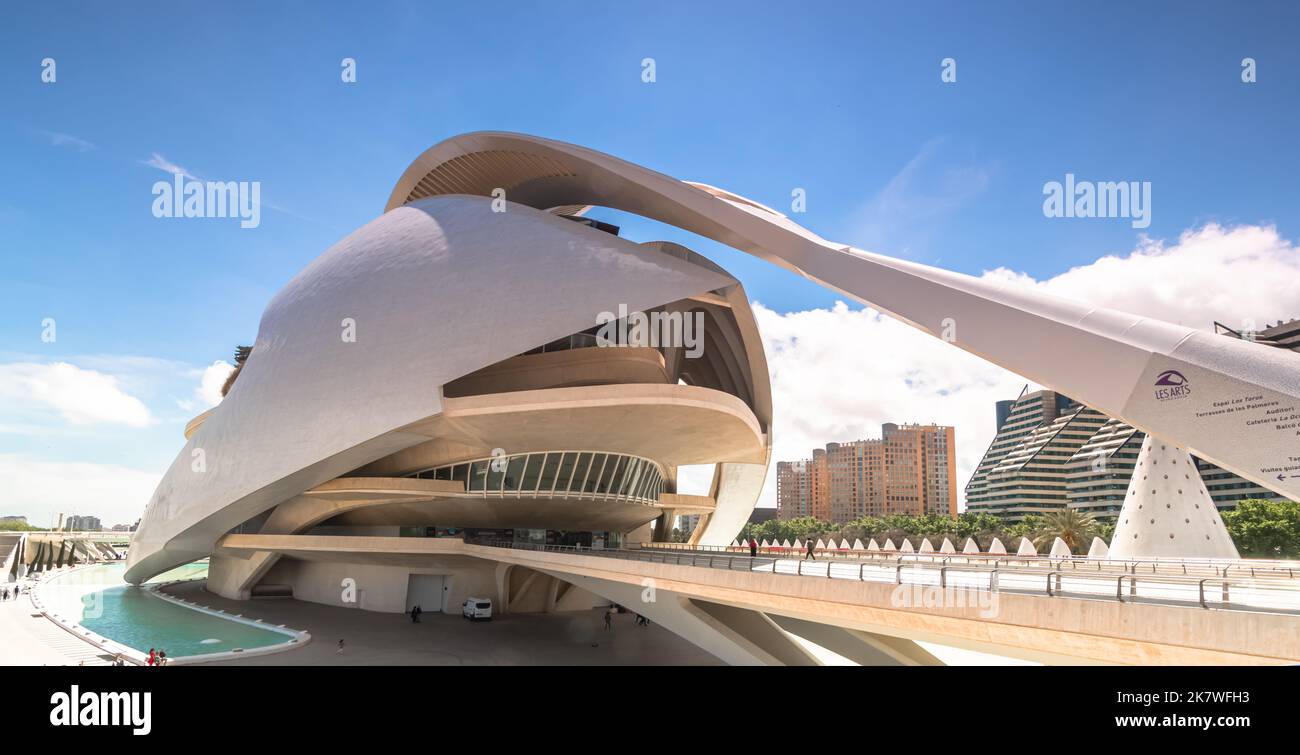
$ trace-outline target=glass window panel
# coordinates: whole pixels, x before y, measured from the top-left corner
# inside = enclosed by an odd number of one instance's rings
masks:
[[[450,467],[442,467],[434,470],[434,479],[443,480],[450,480],[452,468]]]
[[[625,457],[610,455],[607,461],[598,486],[598,492],[602,494],[608,494],[611,487],[611,481],[615,476],[619,467],[624,463]]]
[[[577,454],[573,452],[565,452],[563,456],[556,478],[554,489],[557,493],[567,491],[567,487],[575,469]]]
[[[452,471],[452,480],[461,482],[463,483],[468,481],[468,464],[459,464],[454,467]]]
[[[581,492],[583,488],[583,482],[588,473],[593,454],[589,453],[581,453],[578,457],[571,483],[569,485],[569,491],[574,492]]]
[[[628,480],[628,476],[635,460],[628,457],[622,457],[610,487],[610,494],[613,496],[620,496],[624,494]]]
[[[582,491],[585,493],[595,493],[599,477],[603,471],[608,455],[598,453],[593,456],[591,465],[588,471],[585,475]]]
[[[489,466],[489,460],[476,461],[471,464],[469,484],[468,489],[471,491],[483,491]]]
[[[523,479],[520,490],[530,492],[534,491],[537,487],[541,469],[545,459],[546,454],[529,454],[527,457],[527,464],[523,475]]]
[[[488,467],[486,477],[486,490],[494,492],[499,492],[505,475],[506,467],[508,460],[504,457],[497,457],[487,462]]]
[[[636,480],[637,470],[641,468],[641,459],[628,459],[628,465],[623,470],[623,476],[620,477],[615,488],[615,494],[620,496],[627,495],[629,490],[632,490],[632,481]]]
[[[649,499],[650,493],[657,478],[657,469],[651,466],[644,475],[637,492],[637,497],[641,499]]]
[[[638,486],[641,478],[644,473],[646,465],[645,461],[637,458],[631,466],[628,475],[629,479],[624,488],[624,494],[630,498]]]
[[[518,455],[510,458],[506,471],[505,486],[505,490],[513,492],[519,490],[521,481],[523,477],[525,465],[528,459],[527,455]]]
[[[557,453],[548,453],[539,482],[538,491],[541,492],[549,493],[553,487],[561,460],[561,454]]]
[[[652,464],[647,463],[647,467],[644,474],[638,495],[640,498],[645,499],[649,497],[649,493],[654,481],[657,476],[657,468]]]

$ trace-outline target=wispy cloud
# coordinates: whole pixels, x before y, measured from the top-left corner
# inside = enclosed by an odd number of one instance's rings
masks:
[[[179,165],[170,161],[158,152],[154,152],[148,160],[142,161],[142,164],[149,166],[174,175],[179,175],[192,180],[200,180],[193,174]]]
[[[160,153],[154,151],[149,159],[140,163],[174,175],[179,175],[191,180],[206,180],[199,177],[180,165],[169,160]],[[264,208],[302,220],[322,225],[328,225],[316,219],[305,216],[280,205],[262,200],[259,204]]]
[[[97,149],[96,145],[90,142],[72,135],[63,133],[41,130],[37,132],[43,137],[48,140],[51,146],[58,147],[66,147],[74,149],[80,152],[89,152]]]
[[[948,138],[935,138],[925,143],[914,157],[907,162],[876,195],[871,198],[852,218],[848,240],[863,249],[913,257],[924,251],[936,224],[983,193],[990,183],[995,166],[956,154],[957,150]]]

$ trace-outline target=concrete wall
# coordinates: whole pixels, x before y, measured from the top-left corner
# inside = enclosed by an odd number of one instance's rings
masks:
[[[419,568],[336,562],[306,561],[282,557],[267,573],[261,584],[282,584],[292,586],[294,599],[329,605],[381,612],[404,613],[411,607],[405,604],[409,574],[436,574],[445,576],[446,596],[443,609],[450,613],[459,613],[461,603],[469,596],[490,597],[498,601],[495,565],[487,564],[480,567]],[[342,581],[348,578],[355,580],[356,603],[344,603]]]

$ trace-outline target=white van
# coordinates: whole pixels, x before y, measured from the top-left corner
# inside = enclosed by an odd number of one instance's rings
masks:
[[[492,616],[492,603],[490,599],[484,598],[469,597],[462,605],[462,615],[466,618],[472,620],[490,620]]]

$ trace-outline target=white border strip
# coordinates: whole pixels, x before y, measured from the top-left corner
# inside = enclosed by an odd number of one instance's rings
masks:
[[[304,630],[296,630],[234,615],[159,592],[159,588],[191,580],[174,580],[170,582],[144,585],[145,592],[159,599],[219,618],[290,636],[286,642],[254,648],[168,658],[167,665],[188,665],[271,654],[302,647],[311,641],[311,634]],[[123,659],[136,665],[147,665],[147,654],[100,635],[82,626],[78,621],[54,613],[46,607],[40,596],[40,590],[49,581],[99,564],[87,564],[54,573],[43,572],[34,586],[28,588],[27,594],[36,610],[62,629],[111,655],[121,655]]]

